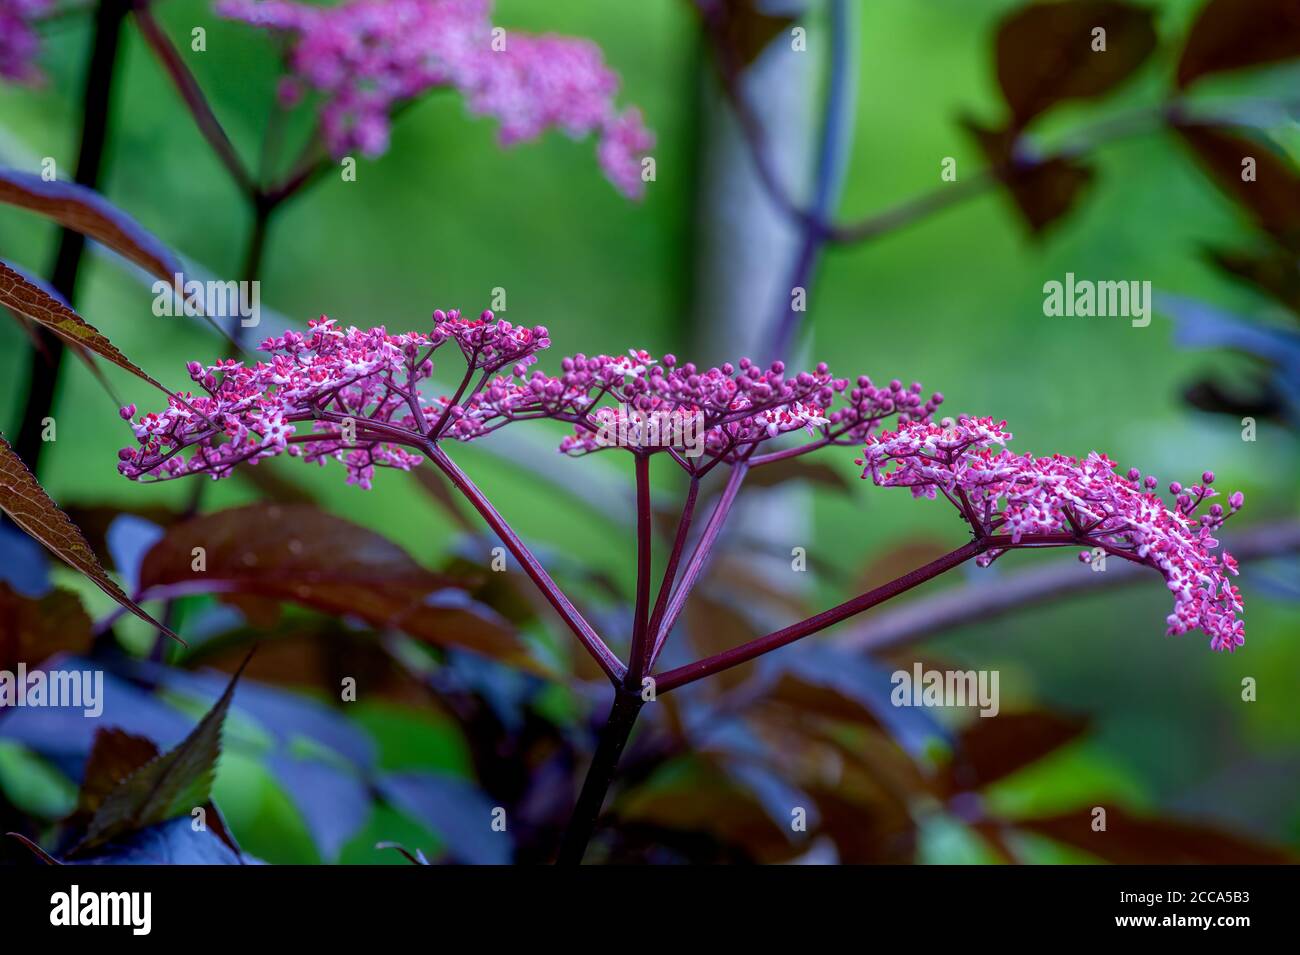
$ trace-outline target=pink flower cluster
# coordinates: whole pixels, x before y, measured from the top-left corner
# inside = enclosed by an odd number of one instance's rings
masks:
[[[1244,503],[1240,491],[1229,496],[1227,512],[1218,501],[1198,516],[1202,504],[1216,497],[1213,472],[1205,472],[1200,483],[1185,487],[1176,482],[1168,486],[1174,502],[1170,505],[1155,491],[1159,481],[1134,469],[1120,476],[1113,460],[1094,452],[1082,460],[1062,455],[1041,458],[1015,454],[1003,447],[1012,435],[991,418],[962,417],[955,422],[911,422],[894,431],[867,437],[863,470],[880,486],[909,487],[915,497],[946,497],[968,521],[979,538],[1006,542],[981,556],[985,565],[1010,547],[1076,544],[1158,569],[1175,597],[1174,609],[1167,619],[1169,634],[1181,634],[1198,627],[1210,636],[1213,649],[1232,650],[1244,643],[1244,624],[1236,615],[1243,610],[1240,592],[1226,578],[1238,572],[1231,554],[1214,555],[1216,530]],[[1094,555],[1086,550],[1079,558],[1088,562]]]
[[[462,428],[497,427],[511,420],[546,417],[574,423],[574,433],[563,440],[559,450],[574,456],[610,448],[603,436],[624,421],[635,431],[649,418],[676,424],[697,420],[702,453],[709,461],[735,462],[751,458],[763,441],[802,430],[815,438],[798,451],[831,444],[860,444],[880,420],[897,414],[901,421],[927,418],[944,399],[939,393],[924,400],[919,383],[905,389],[898,380],[879,388],[864,376],[842,401],[850,382],[832,377],[825,363],[789,378],[781,361],[764,368],[746,358],[705,370],[667,354],[657,361],[646,351],[633,350],[621,356],[578,354],[564,359],[557,377],[534,371],[528,379],[499,377],[469,402]],[[679,430],[665,429],[660,438],[673,437],[657,450],[671,450],[684,467],[696,469],[683,455],[689,451]]]
[[[548,418],[574,425],[559,451],[579,455],[607,448],[600,433],[624,419],[698,422],[694,454],[676,436],[654,447],[629,444],[638,453],[666,452],[697,477],[719,463],[759,466],[829,445],[866,445],[860,464],[879,486],[909,487],[915,497],[948,498],[986,548],[979,558],[984,566],[1013,547],[1084,546],[1083,560],[1106,554],[1158,569],[1175,597],[1168,633],[1204,629],[1216,650],[1231,650],[1245,642],[1240,592],[1226,580],[1238,570],[1230,554],[1215,555],[1215,532],[1244,502],[1239,492],[1196,513],[1216,496],[1210,471],[1190,487],[1171,483],[1172,505],[1156,494],[1157,480],[1133,470],[1121,477],[1106,455],[1033,457],[1008,451],[1005,421],[965,416],[934,422],[942,394],[923,399],[921,385],[834,379],[825,364],[789,377],[780,361],[765,368],[747,359],[707,369],[637,350],[620,355],[564,357],[558,376],[528,368],[550,343],[547,328],[515,326],[486,312],[473,319],[437,310],[430,331],[391,335],[384,329],[341,328],[325,317],[310,323],[307,335],[292,331],[262,342],[271,359],[248,366],[233,360],[187,367],[204,394],[173,395],[165,411],[142,415],[133,425],[137,445],[119,451],[119,470],[130,479],[165,479],[200,473],[225,478],[238,465],[285,453],[323,464],[329,457],[345,462],[349,482],[370,489],[375,466],[412,469],[438,440],[474,440],[515,421]],[[432,376],[434,352],[454,341],[464,363],[463,377],[455,394],[426,400],[419,384]],[[781,449],[758,453],[765,442],[804,431],[812,437]],[[877,430],[886,418],[897,418],[897,431]],[[121,415],[130,422],[137,410],[131,405]]]
[[[336,157],[356,150],[373,157],[387,151],[393,107],[436,87],[453,87],[464,97],[471,113],[497,117],[503,146],[533,140],[552,127],[574,138],[598,135],[598,160],[607,177],[625,196],[642,196],[641,161],[654,142],[636,109],[619,112],[613,102],[619,83],[595,43],[554,35],[534,36],[492,28],[489,0],[351,0],[328,8],[281,0],[218,0],[216,8],[221,15],[292,36],[291,75],[282,85],[281,96],[288,105],[296,102],[307,88],[322,93],[321,130],[327,146]]]
[[[261,344],[271,358],[250,366],[229,359],[207,367],[192,361],[187,370],[204,393],[174,395],[163,412],[145,414],[133,425],[138,445],[120,451],[120,472],[133,479],[169,479],[203,472],[217,478],[228,476],[237,465],[285,453],[322,463],[330,457],[346,462],[350,482],[369,489],[376,465],[408,469],[421,461],[417,453],[439,439],[474,440],[516,421],[549,418],[572,424],[575,432],[561,441],[560,451],[576,456],[611,446],[600,438],[624,416],[651,416],[698,426],[669,432],[651,447],[633,446],[648,453],[667,450],[687,470],[698,472],[720,462],[764,463],[756,453],[768,440],[804,430],[813,438],[771,455],[782,457],[828,445],[861,444],[882,419],[896,416],[900,422],[927,421],[944,396],[923,397],[919,383],[906,388],[898,380],[877,387],[864,375],[851,390],[847,380],[833,378],[825,364],[790,377],[780,361],[764,368],[747,359],[708,369],[635,350],[619,356],[580,354],[564,358],[556,377],[529,368],[550,344],[547,328],[516,326],[487,312],[474,319],[437,309],[430,332],[391,335],[384,329],[341,328],[327,317],[310,323],[307,335],[292,331]],[[453,341],[464,362],[461,385],[453,395],[426,399],[420,385],[433,374],[433,352]],[[133,420],[136,409],[130,406],[122,415]]]
[[[286,453],[320,463],[332,458],[345,462],[349,482],[369,489],[376,465],[408,470],[423,459],[405,448],[420,448],[429,435],[443,433],[463,412],[447,399],[425,401],[418,385],[433,372],[432,352],[454,340],[471,368],[487,376],[509,362],[518,362],[520,374],[537,349],[550,345],[545,328],[521,328],[495,318],[489,311],[473,320],[438,311],[431,332],[391,335],[382,327],[362,331],[324,318],[310,323],[307,335],[292,331],[263,342],[261,349],[271,353],[271,360],[250,366],[229,359],[208,367],[192,361],[187,370],[205,394],[173,396],[164,412],[143,414],[133,426],[138,445],[119,451],[119,471],[131,479],[167,479],[202,473],[225,478],[239,465]],[[135,418],[135,407],[121,409],[125,420]]]
[[[36,81],[41,76],[34,62],[39,49],[39,39],[34,26],[35,22],[50,12],[53,0],[0,0],[0,78],[14,82],[27,83]]]

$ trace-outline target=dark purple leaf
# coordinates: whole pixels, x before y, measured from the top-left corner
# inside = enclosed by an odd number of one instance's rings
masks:
[[[964,124],[975,139],[1034,235],[1040,236],[1059,219],[1070,212],[1094,176],[1091,168],[1076,160],[1057,157],[1045,159],[1017,153],[1018,135],[1012,130],[989,130],[965,119]]]
[[[1114,89],[1135,72],[1155,49],[1156,35],[1150,9],[1118,0],[1066,0],[1062,2],[1034,3],[1015,10],[1000,24],[996,41],[997,74],[1000,87],[1013,115],[1013,128],[1020,130],[1031,120],[1061,101],[1096,98]],[[1105,30],[1105,51],[1094,50],[1094,30]]]
[[[1209,0],[1193,24],[1188,36],[1178,65],[1177,84],[1181,89],[1199,78],[1214,73],[1279,62],[1300,56],[1300,3],[1295,0]]]
[[[458,582],[421,568],[405,551],[378,533],[308,505],[258,504],[212,513],[173,526],[145,558],[141,568],[141,591],[181,584],[203,591],[296,603],[331,615],[356,617],[377,628],[399,629],[430,643],[463,647],[522,667],[538,666],[507,622],[489,608],[470,599]],[[195,548],[202,548],[205,570],[195,570]]]
[[[92,190],[77,184],[61,181],[47,181],[36,175],[9,170],[0,170],[0,201],[36,212],[70,229],[95,239],[168,283],[181,271],[179,262],[163,245],[128,216]]]
[[[1237,131],[1205,124],[1181,123],[1174,127],[1191,148],[1198,161],[1222,191],[1246,211],[1257,226],[1293,253],[1300,253],[1300,171],[1272,144],[1248,138]],[[1246,161],[1253,160],[1253,179]]]

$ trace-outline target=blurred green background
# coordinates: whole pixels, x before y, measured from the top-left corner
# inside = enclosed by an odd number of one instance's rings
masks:
[[[1042,314],[1042,284],[1072,271],[1081,277],[1151,280],[1156,290],[1194,296],[1249,315],[1266,312],[1259,299],[1214,273],[1198,255],[1206,242],[1246,244],[1248,229],[1175,141],[1154,132],[1101,149],[1095,188],[1044,242],[1031,242],[1005,196],[993,191],[870,244],[830,249],[809,296],[809,353],[843,375],[916,380],[947,395],[945,410],[1005,416],[1020,451],[1106,454],[1169,482],[1216,470],[1218,487],[1247,493],[1242,526],[1294,515],[1298,502],[1296,435],[1266,423],[1248,444],[1234,420],[1190,411],[1180,389],[1206,370],[1230,378],[1246,366],[1234,355],[1176,350],[1165,315],[1138,329],[1124,320],[1048,318]],[[599,174],[592,147],[556,136],[505,151],[495,145],[493,123],[468,116],[456,96],[436,94],[402,115],[386,157],[361,164],[355,184],[328,177],[275,222],[263,274],[262,303],[300,322],[324,313],[345,323],[423,329],[433,307],[485,308],[495,287],[507,289],[509,320],[550,326],[553,355],[647,349],[690,357],[692,293],[710,277],[694,274],[701,85],[708,75],[692,10],[681,0],[620,4],[499,0],[494,20],[509,27],[591,36],[623,79],[621,102],[638,104],[657,135],[657,179],[643,204],[625,202]],[[1203,635],[1162,638],[1169,597],[1157,584],[1066,602],[941,635],[932,645],[947,658],[1002,671],[1003,708],[1032,699],[1095,718],[1090,741],[1024,784],[1018,798],[1046,808],[1113,794],[1140,808],[1171,808],[1300,848],[1299,616],[1247,576],[1240,581],[1247,605],[1247,645],[1235,655],[1212,654]],[[940,159],[955,156],[962,176],[983,164],[956,118],[1001,116],[991,64],[991,31],[1012,2],[876,0],[861,5],[855,138],[839,218],[851,219],[938,187]],[[244,206],[135,32],[128,29],[104,193],[186,258],[224,276],[237,273],[248,222]],[[80,364],[67,363],[56,410],[58,440],[48,449],[41,479],[59,502],[181,503],[187,486],[136,486],[117,476],[115,451],[129,438],[108,398]],[[909,539],[953,547],[964,532],[941,503],[915,502],[855,480],[851,493],[817,492],[808,540],[791,541],[854,577]],[[275,81],[269,42],[240,25],[216,20],[202,1],[170,0],[158,15],[179,43],[194,24],[208,27],[207,53],[186,56],[238,148],[254,157]],[[149,289],[101,256],[89,261],[80,294],[81,311],[139,365],[173,387],[185,383],[184,362],[215,358],[221,345],[195,320],[154,318]],[[455,453],[524,536],[629,581],[631,545],[607,523],[498,458],[468,446]],[[0,153],[8,165],[52,155],[70,176],[86,23],[71,18],[53,27],[44,89],[0,88]],[[308,486],[336,512],[391,535],[424,562],[445,554],[454,530],[407,476],[381,472],[371,493],[344,486],[341,468],[312,469],[284,460],[276,472]],[[291,813],[255,765],[227,760],[218,792],[230,816],[279,834],[249,845],[281,862],[312,859],[310,840],[289,838]],[[40,273],[52,257],[57,231],[31,215],[0,208],[0,255]],[[0,323],[0,427],[16,429],[25,391],[26,339],[12,322]],[[1171,66],[1164,56],[1104,106],[1063,107],[1048,129],[1067,130],[1089,114],[1158,99]],[[389,747],[417,738],[447,767],[458,759],[437,724],[381,709],[372,715]],[[1162,38],[1180,37],[1198,4],[1190,0],[1156,2]],[[254,499],[251,486],[233,479],[208,488],[208,508]],[[157,398],[138,382],[109,370],[123,397],[150,409]],[[968,575],[989,585],[1035,558],[1022,554]],[[618,467],[606,456],[558,464],[581,487],[586,469]],[[353,842],[364,859],[376,838],[402,838],[377,824]],[[1277,78],[1225,81],[1214,90],[1277,88]],[[931,861],[961,861],[963,852],[940,839]],[[849,449],[821,459],[856,478]],[[1240,702],[1242,678],[1258,680],[1258,702]],[[831,581],[816,581],[827,601],[846,597]],[[107,600],[79,585],[89,606],[105,612]],[[1281,131],[1296,156],[1300,128]]]

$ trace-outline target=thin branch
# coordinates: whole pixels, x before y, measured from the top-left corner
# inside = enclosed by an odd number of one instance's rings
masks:
[[[1107,143],[1143,134],[1187,116],[1189,104],[1177,98],[1117,115],[1108,116],[1077,128],[1058,147],[1042,152],[1023,140],[1011,151],[1017,159],[988,167],[959,182],[949,184],[853,222],[836,224],[828,211],[799,205],[779,178],[768,151],[766,133],[742,86],[739,68],[717,24],[705,23],[722,86],[739,124],[761,182],[774,205],[804,234],[806,242],[848,244],[865,242],[904,227],[982,193],[1012,173],[1027,169],[1026,156],[1037,156],[1037,165],[1061,158],[1077,158]],[[1296,108],[1296,100],[1267,97],[1238,100],[1200,117],[1205,121],[1234,125],[1252,125],[1269,118],[1286,119],[1286,111]]]
[[[200,131],[227,169],[241,191],[247,196],[257,196],[258,188],[207,101],[197,81],[173,44],[154,17],[149,7],[149,0],[139,0],[132,11],[142,35],[160,61],[187,107]]]
[[[1060,599],[1123,587],[1138,581],[1143,575],[1140,567],[1129,562],[1109,567],[1103,572],[1092,572],[1089,567],[1070,561],[1004,575],[994,582],[984,581],[962,585],[890,610],[849,631],[838,639],[838,644],[855,650],[878,651],[935,636],[955,627],[997,619],[1030,606],[1039,605]],[[1243,563],[1300,552],[1300,522],[1262,525],[1233,536],[1224,546]]]
[[[677,619],[683,610],[688,596],[703,571],[715,543],[738,494],[748,469],[748,462],[740,461],[733,465],[727,483],[708,520],[683,573],[682,578],[672,596],[655,637],[650,659],[651,668],[657,659]]]
[[[526,573],[573,631],[580,642],[617,686],[628,670],[564,594],[523,542],[475,485],[435,442],[429,441],[424,448],[431,460],[479,513],[520,563]]]
[[[698,497],[700,482],[699,478],[692,476],[668,560],[648,627],[648,632],[653,635],[658,634],[676,578],[677,572],[689,533]]]
[[[977,556],[993,546],[989,538],[971,541],[957,549],[892,581],[809,618],[712,656],[655,676],[656,695],[719,672],[734,667],[822,630],[892,598]]]

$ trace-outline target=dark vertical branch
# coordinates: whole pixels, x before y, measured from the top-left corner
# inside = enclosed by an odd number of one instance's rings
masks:
[[[632,639],[628,661],[627,685],[634,687],[638,684],[648,668],[649,646],[647,635],[650,597],[651,549],[653,530],[649,479],[650,455],[638,452],[635,457],[637,526],[637,577]]]
[[[557,865],[579,865],[596,827],[606,796],[614,777],[619,759],[628,740],[642,705],[642,699],[636,692],[621,689],[616,691],[614,701],[561,845],[557,859]]]
[[[101,0],[96,12],[91,54],[82,95],[82,128],[75,178],[78,184],[97,190],[101,177],[109,128],[112,89],[117,65],[122,22],[128,11],[126,0]],[[42,348],[32,348],[29,359],[28,395],[15,449],[33,473],[37,473],[44,442],[42,438],[43,421],[51,415],[64,349],[62,341],[44,329],[37,329]],[[52,286],[68,301],[74,304],[86,239],[79,233],[65,228],[61,232],[51,279]]]

